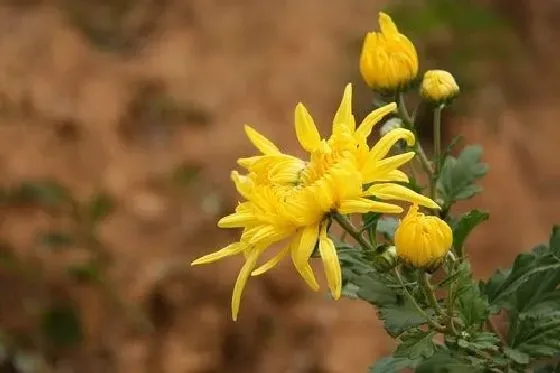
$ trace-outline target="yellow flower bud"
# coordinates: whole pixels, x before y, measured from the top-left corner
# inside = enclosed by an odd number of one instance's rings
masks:
[[[417,76],[418,70],[418,59],[416,49],[410,40],[404,35],[399,32],[396,26],[388,15],[384,13],[379,13],[379,23],[381,32],[371,32],[367,34],[363,44],[360,60],[360,71],[363,78],[370,87],[376,90],[395,90],[401,88],[406,85]]]
[[[429,270],[433,270],[439,266],[452,245],[453,238],[452,231],[448,224],[440,218],[433,216],[426,216],[418,211],[418,206],[413,204],[410,208],[406,216],[400,223],[395,233],[395,244],[398,257],[408,264],[418,268],[424,268]]]
[[[429,70],[424,75],[421,87],[421,95],[425,98],[429,100],[438,102],[450,99],[457,95],[459,93],[460,89],[451,73],[443,70]]]

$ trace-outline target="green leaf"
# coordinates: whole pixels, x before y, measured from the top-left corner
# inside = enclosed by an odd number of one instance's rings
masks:
[[[406,298],[402,304],[391,304],[379,307],[378,310],[380,319],[384,321],[385,328],[390,335],[396,336],[407,330],[418,326],[424,324],[428,321],[424,315],[418,311],[412,303]],[[430,310],[425,310],[430,318],[433,314]]]
[[[378,220],[377,227],[377,232],[384,235],[388,240],[393,241],[394,239],[394,235],[399,223],[398,219],[392,218],[388,217],[390,218],[382,218]]]
[[[464,357],[452,355],[450,351],[438,351],[430,358],[426,360],[416,368],[416,373],[483,373],[484,371],[483,361],[473,358],[468,359]]]
[[[397,304],[398,300],[398,295],[395,290],[388,287],[377,274],[362,275],[353,282],[360,287],[357,293],[357,296],[371,304],[378,306],[393,305]]]
[[[434,354],[436,347],[433,339],[436,333],[435,331],[427,332],[417,329],[416,329],[401,336],[402,343],[397,348],[394,355],[395,357],[406,358],[413,360],[421,358],[429,358]]]
[[[467,326],[478,325],[482,322],[485,321],[488,315],[488,302],[485,296],[482,295],[479,287],[472,279],[472,274],[469,262],[463,261],[457,270],[459,273],[456,280],[456,293],[455,297],[460,315]]]
[[[483,288],[488,296],[490,303],[497,306],[520,307],[535,301],[534,298],[539,296],[544,292],[552,290],[559,283],[554,284],[560,277],[553,275],[560,270],[560,258],[553,255],[536,256],[534,253],[521,253],[516,259],[510,273],[505,279],[499,279],[502,281],[498,287],[495,280],[492,286],[485,285]],[[535,281],[530,284],[541,283],[543,287],[530,292],[530,287],[522,287],[531,280]],[[516,296],[519,288],[519,293],[522,297]]]
[[[475,334],[470,334],[466,337],[461,338],[457,340],[457,344],[462,348],[473,352],[482,351],[498,351],[499,349],[498,344],[500,340],[496,334],[488,332],[479,332]]]
[[[457,158],[450,155],[446,158],[436,184],[437,194],[444,200],[444,205],[449,206],[456,201],[468,199],[479,193],[482,189],[473,183],[488,173],[488,166],[481,162],[482,152],[482,147],[477,145],[466,146]]]
[[[533,358],[543,358],[555,356],[560,352],[560,310],[546,314],[541,314],[534,317],[530,316],[521,318],[516,328],[516,333],[512,336],[511,347],[516,349],[529,355]]]
[[[37,238],[38,244],[45,248],[52,249],[57,249],[68,248],[75,244],[75,238],[71,233],[62,231],[47,231],[39,234]]]
[[[116,203],[113,198],[109,195],[105,193],[99,193],[93,197],[90,201],[88,207],[90,221],[95,224],[98,223],[109,215],[115,208]]]
[[[376,229],[377,223],[382,214],[378,213],[372,212],[367,212],[369,213],[362,214],[362,223],[363,225],[361,230],[364,231],[371,228],[375,231]]]
[[[550,249],[555,255],[560,256],[560,225],[557,225],[553,227],[549,242],[549,245]]]
[[[72,306],[64,304],[56,305],[45,312],[42,318],[42,330],[45,336],[50,342],[59,347],[68,347],[76,344],[82,341],[83,337],[83,333],[80,319],[76,311]]]
[[[535,367],[533,373],[560,373],[560,363],[557,364],[557,365],[553,363],[554,364],[548,364],[541,366]]]
[[[409,368],[415,368],[419,364],[420,360],[411,360],[406,358],[390,357],[386,357],[375,362],[375,364],[370,367],[368,371],[370,373],[392,373],[399,372],[404,369]]]
[[[529,355],[525,353],[515,349],[512,349],[508,347],[504,347],[504,353],[507,358],[519,364],[528,364],[529,362]]]
[[[462,215],[454,226],[453,229],[453,245],[456,250],[460,250],[463,246],[465,240],[475,227],[485,221],[489,219],[489,213],[477,210],[472,210],[467,213]]]

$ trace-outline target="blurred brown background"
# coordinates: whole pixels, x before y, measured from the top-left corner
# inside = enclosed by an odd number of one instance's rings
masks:
[[[372,98],[358,76],[357,63],[363,34],[377,27],[377,11],[386,9],[417,45],[422,69],[438,67],[454,71],[463,89],[461,100],[445,117],[446,138],[462,132],[466,142],[483,143],[491,170],[483,182],[486,192],[464,206],[490,210],[491,217],[467,243],[478,276],[488,276],[498,266],[507,266],[517,253],[546,239],[552,223],[560,221],[560,162],[556,147],[560,132],[559,2],[554,0],[426,0],[422,1],[322,0],[242,1],[211,0],[1,0],[0,7],[0,171],[4,189],[39,180],[53,180],[70,189],[77,201],[85,201],[101,191],[113,197],[116,207],[98,226],[104,261],[103,280],[78,281],[67,268],[90,259],[90,244],[74,243],[63,249],[50,249],[36,240],[41,231],[73,225],[66,215],[27,205],[3,203],[0,230],[2,265],[0,272],[0,372],[331,373],[366,372],[369,364],[392,349],[370,306],[347,300],[333,302],[309,291],[288,264],[248,284],[237,324],[230,321],[229,296],[240,264],[236,258],[212,266],[192,268],[187,265],[194,257],[215,250],[236,237],[236,232],[216,229],[216,220],[234,208],[237,197],[228,178],[237,157],[253,152],[241,129],[248,122],[275,140],[284,150],[297,152],[292,119],[294,105],[302,99],[326,131],[346,82],[354,82],[356,113],[364,115]],[[55,313],[48,311],[60,304],[72,306]]]

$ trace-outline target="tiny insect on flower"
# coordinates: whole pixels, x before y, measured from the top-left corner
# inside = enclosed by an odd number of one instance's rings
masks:
[[[418,205],[412,205],[404,219],[400,223],[395,232],[395,244],[398,257],[407,264],[417,268],[424,268],[431,271],[439,266],[452,245],[453,239],[452,231],[448,224],[440,218],[433,216],[426,216],[422,213],[418,213]]]
[[[428,100],[438,102],[448,100],[455,97],[459,93],[460,89],[451,73],[443,70],[429,70],[424,75],[420,92],[423,97]]]
[[[393,91],[401,88],[405,86],[417,76],[418,70],[418,59],[416,50],[412,42],[404,35],[399,32],[397,27],[389,16],[384,13],[379,13],[379,23],[381,32],[369,32],[364,39],[359,65],[361,74],[366,83],[374,90],[383,91]]]

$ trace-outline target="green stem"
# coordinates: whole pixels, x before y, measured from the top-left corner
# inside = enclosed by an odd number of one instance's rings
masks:
[[[430,183],[432,183],[434,173],[434,169],[427,156],[422,146],[419,141],[416,141],[414,148],[415,151],[418,156],[417,158],[419,161]],[[403,121],[405,128],[406,128],[414,132],[414,124],[407,110],[403,92],[399,92],[397,96],[397,107],[398,113],[400,117]]]
[[[454,283],[450,284],[448,288],[447,305],[447,327],[453,336],[457,334],[457,330],[455,329],[454,320],[454,297],[453,293],[454,287]]]
[[[433,178],[431,181],[431,196],[434,200],[436,197],[436,183],[440,173],[441,154],[441,116],[443,108],[443,105],[440,105],[435,108],[434,113],[433,125],[434,137],[434,144],[433,142],[434,150],[434,171]]]
[[[437,300],[433,287],[429,281],[428,276],[425,271],[420,271],[419,275],[420,283],[428,301],[437,314],[442,315],[443,311]]]
[[[401,285],[406,296],[412,303],[419,313],[424,317],[425,317],[429,325],[430,325],[437,331],[441,333],[445,333],[446,329],[445,327],[434,320],[423,310],[409,291],[408,291],[400,274],[398,267],[397,266],[394,270],[395,275],[400,285]]]
[[[338,212],[334,212],[331,216],[333,220],[337,221],[338,224],[365,249],[371,252],[375,251],[374,247],[366,240],[364,238],[358,229],[354,227],[350,220],[345,216]]]

